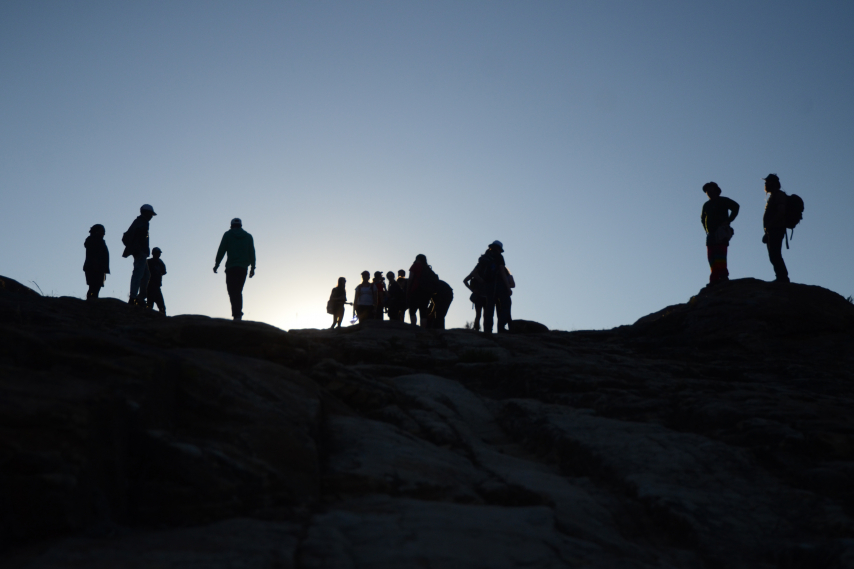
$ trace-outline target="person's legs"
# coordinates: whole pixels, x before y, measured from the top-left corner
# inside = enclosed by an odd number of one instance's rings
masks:
[[[486,333],[492,333],[492,330],[496,305],[496,297],[492,295],[487,295],[484,297],[483,318],[483,331]]]
[[[475,318],[473,324],[473,329],[479,332],[480,328],[480,324],[484,306],[484,301],[482,296],[478,295],[472,298],[474,304],[475,310]]]
[[[729,275],[727,267],[727,245],[709,245],[707,248],[707,256],[710,267],[710,277],[709,282],[712,284],[728,280]]]
[[[445,329],[445,319],[452,301],[452,296],[450,299],[444,298],[439,301],[436,306],[437,313],[436,314],[436,328],[443,330]]]
[[[414,325],[418,324],[417,314],[416,316],[417,309],[417,305],[414,301],[413,304],[408,308],[409,313],[410,323]]]
[[[247,276],[247,267],[232,267],[225,270],[227,288],[231,304],[233,318],[237,319],[241,319],[243,314],[242,309],[243,304],[242,299],[242,292]]]
[[[497,300],[497,309],[498,325],[497,331],[498,333],[510,331],[507,328],[511,320],[511,309],[512,303],[510,295],[501,295]]]
[[[150,276],[147,263],[147,258],[142,255],[134,255],[133,270],[131,278],[130,289],[129,302],[133,303],[138,300],[140,301],[144,300]]]
[[[103,285],[104,276],[102,273],[86,272],[86,280],[88,287],[87,296],[87,300],[93,300],[98,298],[100,290]]]
[[[382,305],[378,305],[375,310],[375,313],[374,318],[378,320],[384,320],[384,316],[383,307]]]
[[[147,262],[147,259],[143,263],[143,272],[141,276],[140,285],[138,300],[144,307],[145,303],[145,298],[148,292],[148,286],[150,281],[151,275]]]
[[[165,316],[166,309],[165,308],[165,302],[163,297],[161,287],[149,287],[149,295],[148,299],[149,307],[156,305],[161,315]]]
[[[159,288],[151,284],[151,281],[149,281],[149,286],[146,292],[146,300],[145,304],[148,309],[152,309],[157,299],[155,289]]]
[[[430,299],[428,297],[419,300],[418,309],[419,315],[420,313],[421,325],[423,327],[428,327],[429,303]]]
[[[767,248],[770,260],[775,271],[776,281],[783,282],[789,282],[788,271],[782,256],[782,245],[785,238],[786,230],[784,229],[767,230]]]
[[[356,308],[356,312],[358,319],[360,323],[366,320],[374,319],[374,307],[371,305],[358,305]]]

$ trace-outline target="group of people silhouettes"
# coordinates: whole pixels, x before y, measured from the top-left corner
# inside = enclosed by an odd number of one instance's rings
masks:
[[[765,191],[768,195],[763,221],[764,233],[762,240],[766,245],[770,261],[774,269],[776,283],[786,283],[790,282],[786,265],[782,256],[782,246],[785,239],[788,248],[787,229],[793,229],[802,218],[804,206],[802,199],[794,194],[790,196],[782,191],[781,184],[778,176],[772,173],[765,177]],[[701,221],[706,232],[707,255],[710,268],[709,286],[728,281],[727,254],[729,243],[734,234],[731,224],[739,213],[739,204],[733,200],[723,196],[720,187],[714,182],[708,182],[702,188],[708,199],[702,208]]]
[[[149,231],[151,219],[157,215],[151,205],[145,203],[140,209],[140,213],[121,238],[124,245],[123,258],[133,257],[133,266],[128,304],[151,309],[156,305],[160,313],[165,316],[165,304],[161,289],[163,276],[167,274],[166,267],[161,257],[162,251],[157,247],[150,249]],[[216,273],[223,259],[226,255],[226,283],[234,320],[242,320],[242,293],[246,278],[254,276],[256,260],[253,237],[242,229],[242,222],[238,217],[231,220],[231,229],[224,234],[217,252],[213,272]],[[106,231],[103,225],[97,224],[90,227],[90,235],[85,241],[86,256],[83,269],[88,287],[87,300],[96,300],[109,272],[109,251],[104,239]]]
[[[355,289],[352,303],[347,302],[346,280],[343,276],[338,279],[338,285],[332,289],[327,305],[327,312],[333,316],[332,328],[340,328],[344,319],[345,305],[353,305],[354,320],[384,320],[386,314],[389,320],[404,321],[407,311],[412,324],[419,324],[425,328],[444,329],[446,316],[454,297],[452,287],[438,276],[428,263],[425,255],[417,254],[408,274],[402,269],[395,273],[389,270],[384,277],[381,271],[375,271],[372,282],[369,270],[361,273],[362,280]],[[471,292],[470,300],[474,303],[476,314],[473,328],[480,331],[480,320],[483,315],[484,332],[491,333],[496,309],[498,316],[498,332],[507,332],[511,318],[511,297],[515,283],[505,264],[503,256],[503,243],[495,240],[480,257],[476,266],[462,281]]]
[[[375,271],[372,282],[370,271],[361,272],[362,279],[354,292],[353,305],[354,320],[384,320],[386,314],[391,321],[403,321],[408,311],[411,324],[418,324],[419,315],[422,327],[441,329],[445,329],[445,318],[453,300],[453,290],[447,282],[441,280],[428,263],[425,255],[418,254],[410,268],[408,279],[405,270],[399,270],[395,279],[395,272],[388,271],[384,277],[381,271]],[[337,286],[332,289],[326,311],[333,316],[332,328],[341,327],[347,302],[346,281],[345,277],[339,277]]]
[[[407,276],[406,270],[384,273],[363,271],[351,304],[347,301],[346,278],[340,277],[329,298],[326,311],[333,316],[332,328],[341,328],[346,305],[353,305],[354,321],[381,320],[403,321],[408,311],[411,323],[429,328],[444,329],[446,316],[454,297],[452,287],[435,273],[423,254],[417,254]],[[511,295],[516,282],[505,264],[503,243],[495,240],[479,258],[475,267],[463,280],[475,310],[473,329],[480,330],[482,317],[484,333],[491,333],[496,313],[498,333],[508,331],[511,320]],[[149,248],[149,228],[151,219],[157,215],[151,205],[143,204],[139,215],[122,236],[123,258],[133,257],[133,266],[128,304],[152,309],[156,305],[160,313],[166,315],[165,303],[161,289],[163,276],[167,274],[160,247]],[[769,174],[764,180],[768,198],[763,219],[764,232],[763,239],[778,283],[790,283],[782,252],[783,241],[788,245],[787,229],[793,229],[802,218],[804,206],[801,197],[784,193],[777,174]],[[729,280],[727,264],[728,245],[734,234],[731,224],[739,214],[739,203],[723,195],[718,183],[708,182],[702,188],[708,199],[702,208],[701,221],[706,233],[707,256],[710,267],[709,286]],[[256,260],[253,236],[243,229],[241,219],[233,218],[230,229],[223,234],[215,259],[214,274],[225,257],[226,284],[234,320],[242,320],[242,293],[247,278],[255,275]],[[88,287],[87,300],[97,299],[110,271],[108,248],[104,240],[106,230],[102,224],[92,225],[84,244],[86,255],[83,269]]]

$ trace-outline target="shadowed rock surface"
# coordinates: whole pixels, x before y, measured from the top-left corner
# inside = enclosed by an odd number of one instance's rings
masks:
[[[199,568],[597,567],[854,568],[854,306],[833,292],[807,285],[778,286],[751,279],[731,281],[621,328],[597,332],[557,332],[524,320],[513,334],[487,336],[467,330],[428,331],[399,322],[375,322],[335,331],[297,330],[286,332],[263,324],[187,316],[162,318],[113,299],[44,298],[8,278],[0,281],[0,565],[32,569],[70,567]]]

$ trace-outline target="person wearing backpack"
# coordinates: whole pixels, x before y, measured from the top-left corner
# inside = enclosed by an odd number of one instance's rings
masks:
[[[122,258],[133,257],[133,270],[130,285],[129,304],[139,306],[145,306],[145,298],[150,277],[147,261],[150,254],[149,241],[149,222],[156,214],[150,204],[144,204],[140,209],[140,214],[132,223],[127,231],[123,234],[122,241],[125,246]]]
[[[338,286],[332,289],[327,305],[327,312],[333,315],[333,323],[330,329],[340,328],[344,315],[347,302],[346,291],[346,280],[343,276],[338,279]]]
[[[409,278],[407,282],[406,298],[410,316],[410,323],[418,325],[417,311],[420,315],[422,326],[427,326],[426,319],[429,313],[428,306],[431,297],[437,292],[439,280],[438,276],[427,262],[426,255],[418,254],[410,269]]]
[[[105,232],[104,226],[100,224],[96,224],[91,227],[89,231],[90,234],[84,242],[86,253],[83,269],[86,277],[86,282],[89,288],[86,296],[87,300],[94,300],[98,298],[100,290],[104,285],[106,275],[110,273],[109,264],[109,252],[106,244],[104,240]]]
[[[464,285],[471,291],[470,300],[472,301],[475,311],[475,317],[472,328],[475,332],[480,330],[480,324],[482,313],[485,303],[485,296],[482,291],[483,285],[482,280],[475,278],[476,272],[475,268],[463,281]]]
[[[249,279],[254,277],[256,266],[256,257],[253,236],[242,229],[242,220],[234,217],[231,221],[231,229],[224,233],[217,252],[213,272],[216,273],[223,258],[227,255],[225,268],[227,289],[231,305],[233,321],[241,321],[243,314],[242,310],[243,304],[242,292],[247,278],[247,269]]]
[[[782,191],[779,177],[772,173],[765,178],[765,192],[770,195],[767,200],[763,218],[764,234],[762,241],[766,244],[770,261],[774,269],[775,275],[775,283],[790,283],[788,272],[782,256],[782,248],[783,242],[786,237],[786,224],[787,194]]]
[[[378,302],[378,292],[376,286],[370,282],[370,272],[366,270],[361,273],[362,281],[355,289],[354,304],[354,309],[358,318],[360,323],[366,320],[373,319]]]
[[[489,245],[485,253],[479,258],[478,263],[470,276],[481,288],[484,299],[483,322],[483,331],[491,335],[495,312],[497,308],[498,325],[497,329],[498,333],[509,331],[504,327],[509,325],[512,288],[505,266],[503,255],[503,244],[497,240]]]
[[[729,198],[721,196],[721,190],[715,182],[710,182],[703,185],[703,190],[709,199],[703,205],[701,215],[701,222],[706,232],[707,257],[710,267],[710,275],[709,284],[714,285],[728,280],[727,255],[728,244],[734,233],[730,226],[731,222],[737,217],[739,210],[739,204]]]
[[[445,330],[445,319],[454,296],[452,287],[444,281],[440,280],[438,284],[438,290],[431,298],[428,324],[427,328]]]

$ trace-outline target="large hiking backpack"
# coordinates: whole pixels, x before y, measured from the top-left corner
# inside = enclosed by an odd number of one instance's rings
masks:
[[[791,194],[786,198],[785,217],[785,228],[793,230],[798,223],[803,219],[804,203],[801,197],[795,194]]]
[[[433,271],[431,266],[425,264],[419,279],[419,288],[421,288],[423,292],[429,295],[433,295],[438,291],[439,285],[439,276]]]
[[[477,273],[482,281],[489,284],[494,283],[498,277],[499,264],[498,264],[497,260],[487,255],[483,255],[478,259]]]

